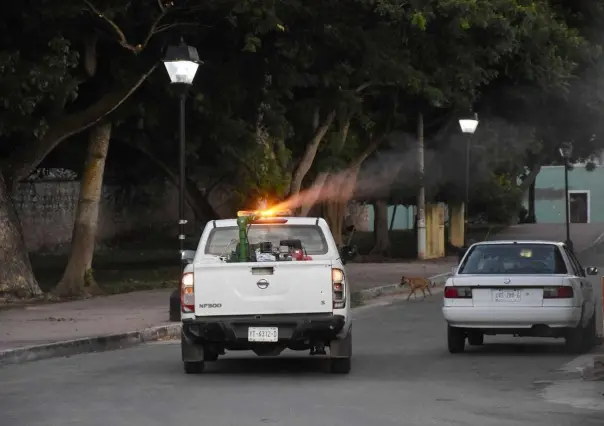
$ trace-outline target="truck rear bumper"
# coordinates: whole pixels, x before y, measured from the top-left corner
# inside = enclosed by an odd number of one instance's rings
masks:
[[[266,343],[248,342],[248,327],[278,327],[278,342],[292,349],[305,349],[310,342],[317,341],[329,341],[342,337],[342,332],[346,322],[345,316],[320,313],[316,314],[256,315],[233,316],[197,317],[193,319],[183,319],[182,330],[183,339],[189,344],[199,344],[203,343],[218,344],[226,349],[237,350],[247,350],[258,344],[266,345]]]

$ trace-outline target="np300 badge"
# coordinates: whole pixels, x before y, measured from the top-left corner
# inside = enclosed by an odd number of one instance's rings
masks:
[[[222,304],[220,303],[216,303],[214,304],[200,304],[199,307],[201,309],[221,308],[222,308]]]

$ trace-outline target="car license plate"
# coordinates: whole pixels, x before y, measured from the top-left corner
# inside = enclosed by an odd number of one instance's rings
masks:
[[[494,290],[494,302],[521,302],[521,290]]]
[[[278,342],[278,327],[248,327],[248,341],[253,342]]]

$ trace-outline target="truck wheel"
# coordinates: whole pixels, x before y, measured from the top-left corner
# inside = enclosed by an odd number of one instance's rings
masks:
[[[169,320],[172,322],[180,322],[181,318],[180,294],[179,290],[175,290],[170,296],[169,303]]]
[[[464,352],[465,348],[465,342],[466,338],[465,333],[462,329],[448,325],[447,328],[447,337],[448,349],[451,354],[459,353]]]
[[[208,347],[204,347],[203,351],[204,353],[204,361],[210,362],[214,362],[218,360],[219,355],[218,352]]]
[[[185,361],[184,363],[183,361],[184,366],[184,370],[186,374],[202,374],[205,368],[205,363],[204,361],[196,362],[189,362]]]
[[[472,346],[482,346],[484,343],[484,334],[479,332],[472,332],[468,334],[468,343]]]
[[[331,364],[330,367],[331,373],[336,374],[348,374],[351,370],[351,358],[333,358],[330,360]]]
[[[584,352],[585,347],[584,342],[584,338],[586,333],[581,324],[580,324],[575,328],[569,329],[565,338],[565,343],[566,351],[573,354],[580,354]]]

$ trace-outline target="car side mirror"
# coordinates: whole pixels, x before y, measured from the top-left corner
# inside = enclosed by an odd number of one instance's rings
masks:
[[[194,257],[195,259],[195,254],[196,252],[192,250],[183,250],[180,252],[181,256],[181,263],[186,265],[189,264],[193,263]]]
[[[353,259],[358,255],[358,251],[357,247],[353,245],[353,246],[346,245],[341,248],[340,252],[340,256],[343,263],[345,264],[349,261]]]
[[[458,268],[457,266],[453,266],[452,269],[452,274],[456,274],[456,273],[458,269]]]
[[[595,267],[587,267],[585,270],[586,274],[591,276],[596,275],[597,275],[598,271],[599,270]]]

